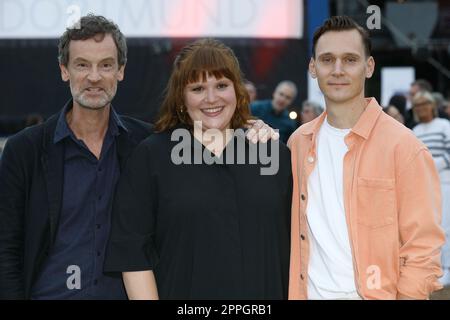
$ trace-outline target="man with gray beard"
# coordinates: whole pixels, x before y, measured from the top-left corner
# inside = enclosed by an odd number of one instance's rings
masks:
[[[78,28],[67,29],[59,41],[59,63],[62,80],[69,83],[72,96],[61,111],[42,124],[25,130],[10,138],[4,150],[0,170],[0,299],[126,299],[120,275],[108,275],[103,273],[104,252],[109,233],[109,225],[112,197],[120,171],[133,148],[143,139],[152,133],[152,126],[137,120],[118,115],[111,104],[117,89],[117,83],[123,79],[127,56],[126,40],[116,24],[100,16],[89,15],[81,18]]]

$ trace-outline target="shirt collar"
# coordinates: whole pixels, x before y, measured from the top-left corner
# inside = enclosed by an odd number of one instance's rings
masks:
[[[67,123],[66,116],[67,112],[72,109],[72,99],[65,104],[65,105],[60,113],[58,118],[55,132],[53,141],[54,143],[55,144],[67,137],[72,136],[73,134]]]
[[[75,136],[69,126],[67,122],[66,116],[67,112],[71,110],[73,105],[73,100],[69,100],[63,108],[58,118],[55,132],[53,141],[54,145],[67,137],[71,137],[76,140]],[[128,130],[114,109],[111,104],[109,122],[107,134],[111,134],[112,136],[116,136],[120,134],[119,128],[124,131],[128,133]]]
[[[367,140],[382,110],[375,98],[371,97],[372,98],[366,98],[367,107],[366,108],[351,131]],[[321,126],[327,115],[325,111],[317,118],[310,122],[305,125],[305,129],[303,132],[304,135],[311,135],[315,136],[319,131]]]
[[[355,125],[352,129],[352,133],[353,132],[358,135],[367,140],[370,134],[374,127],[379,116],[382,111],[382,109],[374,97],[366,99],[367,104],[366,108]]]
[[[125,125],[122,120],[116,112],[113,106],[111,104],[110,120],[110,124],[112,120],[116,125],[119,128],[126,132],[128,132],[128,128]]]

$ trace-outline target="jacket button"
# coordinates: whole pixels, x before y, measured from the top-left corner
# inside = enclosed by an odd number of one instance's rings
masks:
[[[304,280],[304,277],[302,273],[300,276],[301,280]]]
[[[302,233],[300,237],[302,239],[300,240],[305,240],[305,237]]]
[[[308,156],[307,160],[309,163],[313,163],[314,161],[314,157],[310,156]]]
[[[303,202],[306,198],[307,197],[303,194],[301,194],[301,200],[303,200]]]

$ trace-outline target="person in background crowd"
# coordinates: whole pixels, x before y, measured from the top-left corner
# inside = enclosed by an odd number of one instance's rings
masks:
[[[412,99],[413,113],[416,122],[418,123],[413,129],[414,134],[427,146],[431,153],[439,174],[442,192],[442,226],[445,232],[447,241],[442,249],[442,266],[444,274],[440,281],[446,286],[450,285],[450,191],[450,123],[447,119],[439,118],[436,101],[433,95],[426,91],[418,91]]]
[[[417,79],[410,85],[409,96],[410,101],[412,102],[412,98],[414,97],[416,93],[420,91],[424,91],[433,92],[433,87],[429,81],[424,79]]]
[[[251,103],[257,99],[257,91],[256,87],[253,82],[252,82],[248,80],[244,80],[244,85],[249,95],[250,103]]]
[[[289,137],[296,128],[296,122],[289,117],[288,108],[294,100],[297,94],[297,86],[291,81],[285,80],[278,84],[273,94],[272,100],[264,100],[254,101],[251,105],[251,111],[252,115],[262,120],[272,127],[279,130],[281,140],[286,143]]]
[[[434,98],[438,114],[438,117],[443,118],[448,120],[449,118],[446,112],[445,111],[445,100],[443,94],[442,94],[439,92],[431,92],[431,94],[433,97]]]
[[[304,101],[302,105],[301,114],[301,123],[304,124],[313,120],[319,116],[324,111],[322,107],[318,103],[311,101]]]
[[[403,118],[403,125],[405,121],[405,119],[404,121],[406,114],[407,100],[406,96],[403,94],[394,94],[390,99],[388,103],[388,106],[394,106],[398,111]]]
[[[390,105],[382,109],[387,114],[401,123],[404,124],[404,117],[394,105]]]
[[[433,88],[431,84],[428,80],[422,79],[418,79],[411,83],[408,96],[408,100],[407,108],[404,115],[405,117],[405,124],[408,128],[412,129],[417,123],[415,122],[412,109],[412,105],[411,101],[415,94],[419,91],[425,91],[432,92]]]
[[[444,101],[444,105],[443,109],[445,113],[446,113],[448,118],[450,118],[450,100],[446,100]]]
[[[42,124],[44,121],[44,119],[40,114],[34,113],[26,116],[25,121],[25,127],[29,127],[35,125]]]

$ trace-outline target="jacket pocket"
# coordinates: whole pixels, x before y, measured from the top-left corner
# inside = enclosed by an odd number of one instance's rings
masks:
[[[396,214],[395,187],[395,179],[388,179],[368,178],[358,177],[357,186],[357,220],[359,224],[372,228],[378,228],[393,224],[395,220]]]

